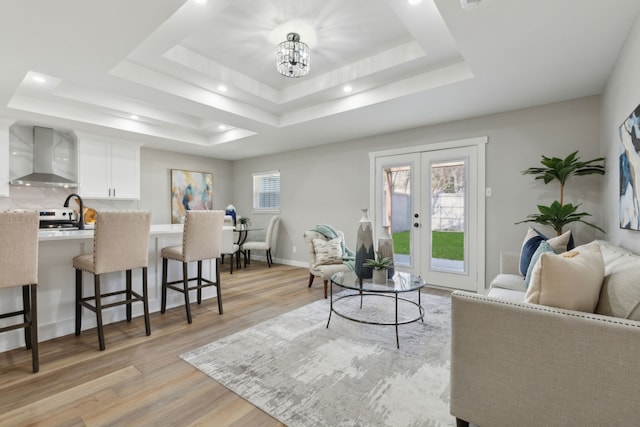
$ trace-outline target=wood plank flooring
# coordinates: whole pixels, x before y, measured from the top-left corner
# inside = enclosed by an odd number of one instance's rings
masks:
[[[219,316],[215,299],[204,300],[201,305],[192,304],[193,324],[187,324],[184,306],[171,309],[164,314],[156,313],[151,314],[152,335],[147,338],[142,317],[134,318],[131,323],[121,322],[105,326],[106,351],[99,352],[95,329],[84,331],[79,338],[71,335],[40,343],[40,373],[31,374],[30,350],[18,349],[0,354],[0,426],[123,426],[140,425],[169,426],[282,426],[279,422],[180,359],[180,354],[322,298],[322,283],[318,278],[312,288],[308,288],[308,269],[275,264],[270,270],[265,263],[254,261],[247,267],[228,275],[228,260],[221,273],[224,314]],[[434,289],[427,292],[442,294],[448,292]]]

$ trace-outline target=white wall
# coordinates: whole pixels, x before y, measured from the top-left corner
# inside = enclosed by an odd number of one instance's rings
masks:
[[[640,85],[637,80],[640,75],[640,16],[638,16],[621,51],[602,96],[602,116],[601,147],[603,155],[610,159],[607,165],[607,174],[603,192],[606,209],[606,225],[609,232],[607,237],[612,243],[621,245],[636,252],[640,252],[640,232],[621,229],[619,227],[619,157],[621,150],[618,128],[629,115],[640,103]]]
[[[571,101],[414,129],[388,134],[235,162],[233,169],[234,203],[239,212],[251,216],[255,225],[266,226],[269,215],[251,214],[252,173],[277,169],[281,171],[281,226],[274,258],[306,263],[306,253],[304,249],[303,232],[318,223],[328,223],[345,232],[347,244],[353,247],[361,208],[369,207],[369,152],[390,148],[411,146],[479,136],[488,136],[487,153],[487,186],[492,187],[493,196],[487,199],[486,212],[486,227],[487,281],[497,273],[499,266],[499,251],[504,250],[519,250],[528,225],[513,223],[536,211],[538,202],[547,203],[558,198],[558,188],[550,185],[546,187],[529,176],[523,176],[520,172],[529,167],[538,165],[541,155],[564,157],[572,151],[579,150],[582,159],[587,160],[600,156],[599,138],[600,97],[589,97]],[[603,214],[600,202],[601,176],[588,176],[569,183],[566,190],[566,200],[575,203],[583,203],[584,210],[593,214],[591,221],[603,227]],[[575,226],[576,243],[583,243],[602,236],[585,226]],[[292,253],[292,246],[297,247],[297,253]]]

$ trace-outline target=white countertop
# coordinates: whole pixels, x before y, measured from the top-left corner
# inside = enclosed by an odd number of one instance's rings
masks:
[[[93,239],[94,233],[94,229],[74,230],[54,229],[56,230],[40,230],[38,233],[39,242],[48,241],[78,240]],[[183,224],[158,224],[150,226],[150,237],[157,237],[165,235],[172,235],[181,234],[183,231]]]

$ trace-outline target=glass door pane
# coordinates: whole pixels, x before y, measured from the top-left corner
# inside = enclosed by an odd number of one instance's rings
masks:
[[[383,179],[382,213],[383,217],[383,226],[390,226],[390,231],[393,239],[394,255],[394,260],[396,264],[411,265],[411,213],[412,207],[411,188],[411,165],[400,166],[384,167],[382,175]]]
[[[419,275],[420,263],[415,261],[420,259],[420,229],[414,226],[414,215],[419,204],[419,180],[415,175],[420,173],[419,163],[420,159],[419,153],[376,158],[376,173],[375,216],[376,236],[382,235],[383,227],[389,225],[394,247],[394,264],[399,270]]]
[[[454,272],[465,272],[465,264],[466,196],[466,169],[464,160],[453,160],[455,161],[437,162],[431,163],[431,241],[430,266],[432,270]]]

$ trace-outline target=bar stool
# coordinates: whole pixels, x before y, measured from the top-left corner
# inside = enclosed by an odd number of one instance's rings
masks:
[[[166,247],[161,250],[162,263],[162,292],[161,313],[166,312],[167,288],[183,293],[188,323],[192,323],[192,317],[190,308],[189,291],[197,289],[197,302],[201,305],[202,295],[202,288],[216,286],[219,314],[223,314],[220,283],[220,262],[224,211],[200,211],[190,210],[186,212],[184,225],[182,245]],[[167,282],[168,259],[182,262],[182,280]],[[202,277],[202,260],[216,259],[215,282]],[[188,262],[197,261],[197,277],[188,278]],[[197,281],[197,285],[189,287],[189,282]],[[182,287],[174,286],[180,283]]]
[[[151,212],[119,211],[99,211],[96,215],[96,221],[93,244],[93,253],[78,256],[73,259],[73,266],[76,270],[76,328],[75,333],[78,337],[81,332],[82,306],[96,313],[99,346],[101,351],[105,349],[102,310],[113,307],[126,304],[126,315],[127,321],[131,321],[132,314],[131,309],[132,302],[143,302],[146,336],[151,335],[148,303],[147,280],[148,252],[151,216]],[[101,294],[101,278],[105,273],[125,271],[125,290]],[[83,297],[83,271],[94,275],[94,296]],[[142,268],[142,295],[132,290],[132,269]],[[118,295],[125,295],[125,299],[103,304],[101,299]]]
[[[37,327],[37,289],[38,261],[38,239],[39,217],[38,212],[4,212],[0,214],[0,288],[22,287],[23,310],[4,314],[0,314],[0,319],[23,316],[23,323],[14,324],[0,328],[1,332],[24,328],[26,349],[31,349],[32,355],[32,371],[35,373],[39,371],[39,357]]]

